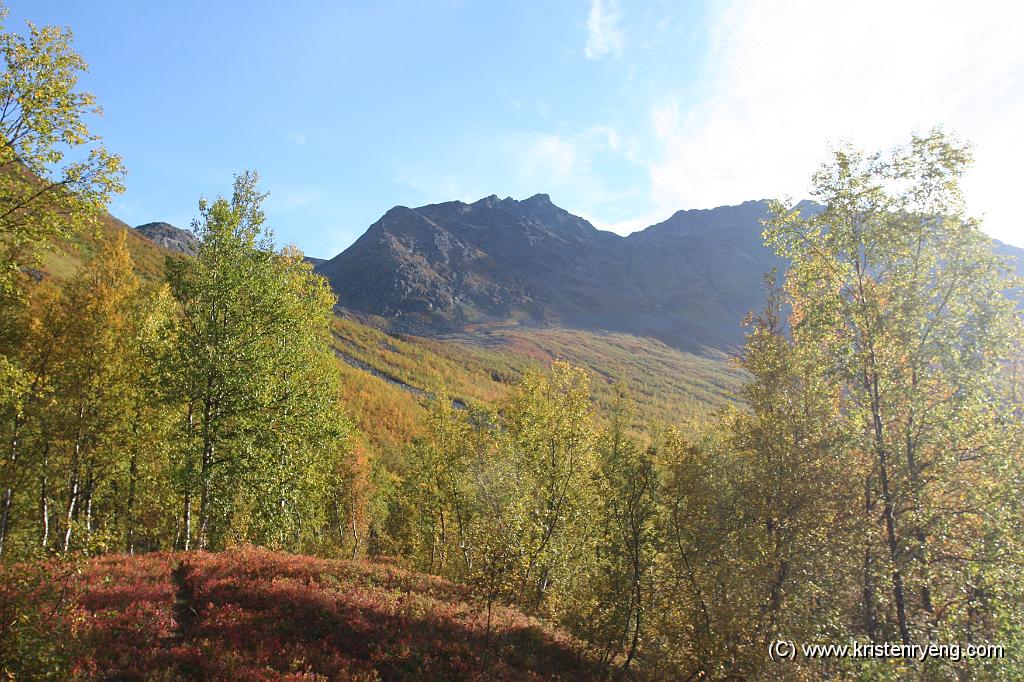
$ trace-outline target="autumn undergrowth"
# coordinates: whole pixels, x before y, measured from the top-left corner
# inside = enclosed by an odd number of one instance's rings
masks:
[[[586,654],[581,643],[537,620],[510,608],[496,607],[488,634],[486,613],[465,588],[441,578],[409,571],[390,561],[356,562],[278,553],[246,546],[219,553],[165,552],[133,556],[107,555],[82,562],[41,562],[2,567],[0,595],[2,674],[16,679],[405,680],[500,679],[524,680],[602,678],[604,670]]]

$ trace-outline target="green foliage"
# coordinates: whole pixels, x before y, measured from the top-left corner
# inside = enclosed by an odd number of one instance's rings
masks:
[[[474,585],[490,606],[497,600],[509,600],[558,614],[560,596],[575,579],[574,565],[585,549],[588,536],[586,513],[590,501],[587,483],[594,470],[593,421],[586,373],[559,362],[547,373],[529,373],[496,411],[480,409],[455,410],[446,397],[434,402],[427,435],[417,447],[413,468],[406,480],[405,494],[412,500],[411,508],[416,511],[409,547],[422,567],[463,579]]]
[[[1021,615],[1019,526],[1021,465],[1020,402],[1013,390],[1011,359],[1021,320],[1004,293],[1016,286],[975,222],[964,217],[957,184],[970,155],[938,130],[886,155],[843,149],[815,177],[816,197],[825,209],[808,215],[776,203],[765,235],[791,263],[783,293],[772,289],[768,306],[749,333],[741,366],[754,378],[741,394],[749,409],[728,412],[700,437],[678,441],[666,451],[665,552],[661,559],[663,609],[652,646],[684,674],[719,679],[771,676],[779,672],[763,653],[775,638],[806,642],[1002,642],[1019,640]],[[869,679],[935,678],[946,675],[1006,679],[1013,677],[1011,661],[798,661],[786,664],[785,676],[800,680],[835,675]],[[782,316],[790,309],[788,334]]]
[[[668,478],[663,505],[667,540],[661,566],[665,579],[662,586],[673,605],[663,616],[664,654],[682,669],[714,678],[763,675],[768,643],[781,637],[801,641],[838,641],[846,638],[846,578],[855,575],[859,557],[851,534],[856,528],[857,488],[844,489],[845,471],[856,464],[835,458],[846,439],[836,420],[836,394],[819,368],[806,362],[781,332],[781,301],[773,287],[766,310],[752,324],[741,365],[754,377],[742,393],[750,410],[726,412],[711,432],[688,442],[671,436],[661,452]],[[790,666],[796,676],[803,661]]]
[[[99,444],[110,437],[110,410],[117,412],[106,391],[121,381],[96,367],[95,361],[125,328],[104,329],[104,321],[121,303],[79,281],[67,296],[54,297],[51,293],[37,292],[35,301],[26,301],[22,268],[36,264],[40,250],[52,245],[56,237],[70,237],[99,224],[108,195],[121,189],[120,159],[107,153],[85,124],[88,116],[99,112],[91,95],[77,91],[77,79],[86,64],[72,49],[70,31],[53,27],[39,28],[29,24],[27,37],[0,31],[0,49],[5,61],[0,83],[2,148],[0,157],[0,316],[5,320],[0,333],[0,370],[5,380],[0,402],[6,447],[3,465],[4,483],[0,527],[1,552],[21,511],[14,505],[17,492],[40,486],[41,516],[47,517],[50,495],[44,483],[50,458],[63,456],[61,448],[42,444],[43,440]],[[64,394],[65,389],[77,396],[80,412],[74,437],[69,440],[70,423],[57,416],[77,398]],[[87,308],[81,320],[72,320],[69,311],[82,302]],[[66,429],[45,439],[43,430],[53,427]],[[119,359],[115,354],[100,360],[112,368]],[[46,533],[33,544],[39,549],[48,545]],[[123,282],[102,283],[116,290]],[[101,280],[111,271],[96,273]]]
[[[7,69],[0,79],[2,150],[0,160],[0,434],[0,550],[5,558],[177,547],[222,549],[240,543],[324,554],[398,552],[417,567],[463,582],[487,609],[476,624],[481,670],[492,664],[505,602],[564,623],[624,674],[697,679],[894,679],[910,676],[1009,679],[1021,676],[1016,661],[792,661],[783,672],[765,654],[769,642],[998,642],[1010,649],[1024,642],[1024,599],[1019,588],[1024,557],[1024,408],[1021,314],[1005,293],[1022,287],[963,208],[958,183],[970,159],[969,150],[938,130],[886,155],[842,149],[813,177],[820,213],[775,204],[764,236],[791,264],[781,291],[771,279],[767,308],[755,318],[736,366],[621,334],[509,329],[444,340],[397,337],[333,314],[334,296],[294,247],[275,252],[253,172],[236,177],[232,197],[199,202],[197,257],[169,257],[100,213],[108,194],[119,189],[120,166],[83,124],[94,100],[74,89],[83,64],[63,30],[30,27],[29,37],[0,34]],[[63,601],[64,589],[16,566],[5,570],[0,596],[0,642],[9,674],[65,676],[74,650],[47,636],[49,628],[73,639],[77,606],[43,617],[33,604]],[[46,244],[55,247],[41,265],[53,276],[32,286],[20,274]],[[148,615],[164,628],[171,612],[164,603]],[[694,419],[684,430],[642,425]],[[223,670],[241,670],[239,659],[226,657]],[[347,410],[362,433],[351,439]]]
[[[616,386],[617,398],[607,424],[598,438],[598,465],[594,481],[597,505],[592,513],[594,538],[590,558],[578,562],[579,580],[567,599],[573,605],[568,609],[575,621],[575,629],[601,649],[604,660],[611,662],[620,654],[624,655],[623,670],[630,667],[648,633],[655,608],[655,562],[663,541],[658,505],[662,474],[655,462],[656,448],[647,448],[630,432],[635,408],[624,384]]]
[[[552,328],[512,328],[424,343],[432,351],[457,360],[462,366],[480,369],[508,383],[515,383],[531,368],[545,367],[554,361],[561,360],[591,372],[593,398],[603,413],[611,411],[617,399],[616,384],[623,382],[631,389],[640,417],[649,422],[671,424],[694,418],[707,416],[723,405],[735,403],[737,393],[748,378],[743,370],[732,365],[724,354],[710,352],[700,355],[681,351],[654,339],[619,333]]]
[[[832,377],[842,393],[841,413],[852,439],[849,455],[867,458],[860,475],[866,491],[869,555],[884,568],[866,589],[876,594],[878,613],[865,613],[865,622],[874,623],[867,635],[897,637],[905,642],[962,636],[984,626],[974,615],[977,598],[1009,599],[1020,605],[1020,595],[1002,591],[1007,569],[1020,559],[1007,544],[1013,529],[991,523],[1016,504],[1001,472],[1011,471],[1017,454],[1009,436],[1017,427],[1006,417],[1007,397],[1000,390],[1001,376],[1014,344],[1018,315],[1004,292],[1017,286],[975,221],[964,216],[958,183],[970,160],[969,150],[938,130],[886,155],[839,150],[833,163],[815,174],[816,195],[826,210],[806,219],[777,205],[766,236],[793,262],[787,282],[794,310],[794,344]]]
[[[496,410],[454,411],[446,400],[436,403],[401,489],[414,525],[405,548],[424,567],[471,583],[489,607],[504,599],[562,620],[591,641],[606,661],[670,676],[716,679],[845,676],[868,679],[931,678],[954,669],[959,676],[1013,677],[1013,661],[792,661],[783,672],[766,655],[768,643],[780,638],[801,642],[1017,642],[1021,638],[1020,543],[1022,456],[1019,345],[1022,321],[1005,293],[1017,286],[974,222],[963,216],[957,186],[967,152],[937,132],[891,154],[867,157],[845,149],[815,177],[824,211],[807,215],[778,206],[765,234],[793,264],[780,291],[770,278],[768,306],[751,324],[738,371],[751,379],[737,395],[743,407],[724,407],[713,422],[678,431],[633,436],[628,401],[619,389],[598,432],[583,372],[556,362],[549,374],[527,372]]]
[[[252,540],[275,546],[297,548],[316,534],[324,522],[325,504],[347,429],[338,407],[338,378],[328,348],[334,298],[326,282],[314,274],[295,248],[275,254],[264,221],[255,173],[237,176],[231,200],[200,201],[201,219],[193,225],[201,244],[195,259],[168,261],[168,278],[182,315],[173,332],[177,339],[167,359],[170,396],[185,406],[176,456],[182,497],[181,546],[191,548],[194,525],[199,547],[221,547],[230,541]],[[193,523],[193,506],[197,506],[197,521]]]
[[[190,537],[192,506],[198,506],[216,545],[247,540],[281,548],[322,547],[322,533],[330,524],[329,503],[345,484],[347,421],[342,417],[338,365],[329,350],[333,295],[292,247],[277,254],[257,239],[261,219],[252,175],[243,177],[237,188],[234,213],[227,202],[203,207],[211,223],[200,259],[168,258],[172,287],[149,285],[139,279],[130,249],[136,237],[121,229],[88,250],[94,252],[67,282],[47,278],[11,307],[16,314],[4,319],[4,337],[10,345],[0,369],[11,374],[2,407],[4,452],[0,544],[5,556],[22,557],[48,552],[164,549]],[[245,226],[236,233],[230,223],[235,219]]]
[[[519,495],[525,504],[528,521],[521,541],[523,546],[518,589],[520,600],[539,606],[551,588],[572,579],[572,562],[584,548],[584,513],[591,503],[586,485],[595,467],[594,454],[593,413],[589,398],[589,379],[584,371],[556,361],[549,374],[529,374],[513,393],[503,412],[502,428],[498,435],[498,447],[511,464]]]
[[[163,468],[143,443],[162,449],[167,422],[152,406],[151,383],[147,381],[160,320],[171,312],[164,293],[143,288],[135,276],[124,236],[106,243],[93,261],[62,290],[46,286],[36,289],[14,323],[18,330],[17,356],[24,378],[15,394],[14,408],[5,413],[6,479],[9,483],[3,501],[3,541],[15,524],[21,527],[19,554],[49,550],[68,551],[74,545],[99,549],[121,547],[133,533],[136,496],[144,476],[158,484]],[[38,509],[31,510],[31,499],[38,500]],[[14,503],[17,496],[23,499],[20,507]]]
[[[54,237],[67,236],[88,227],[95,227],[110,194],[123,190],[120,158],[107,152],[86,124],[87,116],[101,113],[92,95],[77,91],[78,76],[86,67],[84,60],[71,47],[71,31],[51,26],[39,28],[29,23],[27,37],[0,29],[0,50],[5,64],[0,80],[0,234],[0,301],[18,294],[20,269],[35,262],[39,249],[45,248]],[[6,15],[6,10],[0,7],[0,22]]]

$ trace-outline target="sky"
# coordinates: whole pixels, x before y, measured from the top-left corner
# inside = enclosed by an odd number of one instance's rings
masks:
[[[937,125],[974,145],[975,163],[964,184],[969,210],[993,237],[1024,247],[1020,197],[1024,151],[1024,9],[1018,0],[967,2],[780,0],[663,1],[583,0],[262,1],[8,0],[7,30],[24,30],[24,21],[71,26],[75,47],[91,66],[80,86],[95,94],[105,113],[90,124],[128,167],[127,190],[112,201],[111,213],[132,225],[159,220],[187,228],[201,198],[229,193],[234,174],[255,168],[269,197],[264,208],[280,243],[292,242],[312,256],[331,257],[345,248],[392,206],[547,193],[557,205],[622,235],[663,220],[679,209],[706,208],[760,198],[807,197],[812,173],[836,145],[849,142],[869,150],[887,149]]]

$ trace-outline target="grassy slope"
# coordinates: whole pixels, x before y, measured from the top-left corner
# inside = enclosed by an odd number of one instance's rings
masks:
[[[730,401],[746,376],[724,356],[710,357],[683,352],[652,339],[625,334],[553,328],[508,328],[436,339],[404,335],[399,338],[352,320],[338,319],[335,324],[338,348],[346,354],[408,384],[435,393],[442,385],[451,397],[467,402],[495,402],[529,367],[542,367],[559,358],[591,370],[596,400],[601,407],[611,401],[613,383],[623,379],[636,395],[642,413],[648,418],[668,422],[704,415]]]
[[[0,618],[16,607],[28,621],[47,625],[38,635],[52,647],[53,659],[29,663],[20,651],[8,651],[7,666],[64,666],[63,676],[90,679],[331,680],[598,679],[601,671],[576,640],[512,609],[497,606],[489,631],[486,612],[463,588],[436,577],[411,572],[386,563],[318,559],[239,547],[222,553],[162,553],[136,556],[110,555],[90,560],[76,573],[59,563],[0,567]],[[47,580],[67,589],[44,589]],[[34,654],[40,651],[38,643],[26,642]]]
[[[728,402],[745,380],[745,375],[724,356],[710,357],[683,352],[653,339],[621,333],[597,332],[552,328],[515,328],[494,330],[481,335],[456,337],[438,342],[425,342],[428,346],[449,357],[476,358],[527,358],[544,365],[558,358],[589,369],[594,379],[592,384],[595,398],[600,408],[608,406],[613,398],[612,388],[617,381],[624,381],[633,393],[642,417],[667,424],[705,415]]]
[[[593,395],[599,412],[612,403],[614,382],[624,380],[637,400],[640,418],[668,426],[704,416],[729,402],[744,380],[744,373],[723,357],[715,358],[685,353],[652,339],[623,334],[561,329],[505,329],[441,339],[393,335],[349,319],[337,318],[334,324],[336,350],[399,382],[432,394],[443,392],[462,403],[495,403],[530,367],[542,367],[559,358],[591,370]],[[347,364],[343,371],[350,412],[369,441],[385,453],[402,447],[416,434],[415,427],[424,412],[425,398]]]
[[[61,280],[69,279],[80,269],[84,261],[96,251],[101,241],[121,232],[128,232],[127,245],[133,257],[138,274],[148,280],[159,280],[164,276],[166,257],[181,257],[157,245],[140,235],[124,223],[108,214],[104,214],[98,229],[93,232],[77,236],[69,240],[60,240],[44,253],[41,268],[44,272]]]

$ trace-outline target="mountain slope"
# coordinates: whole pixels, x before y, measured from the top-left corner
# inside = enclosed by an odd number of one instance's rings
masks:
[[[65,280],[74,276],[91,256],[96,253],[101,243],[117,234],[125,233],[128,248],[132,256],[137,273],[148,281],[162,280],[165,274],[166,257],[181,257],[181,255],[162,246],[108,213],[103,213],[97,230],[88,230],[78,234],[69,239],[58,239],[50,243],[42,255],[40,268],[44,275],[53,277],[59,280]]]
[[[430,397],[444,392],[460,403],[496,404],[530,367],[543,368],[554,359],[566,359],[589,370],[594,378],[593,387],[598,409],[605,409],[612,401],[611,381],[624,379],[635,392],[642,417],[672,423],[703,414],[729,401],[729,395],[742,381],[742,373],[721,359],[698,357],[650,339],[629,335],[553,327],[490,329],[484,334],[428,338],[388,333],[353,319],[337,317],[334,322],[335,351],[341,364],[346,409],[376,453],[399,453],[416,435]],[[76,274],[102,241],[124,231],[139,275],[155,283],[163,280],[166,257],[181,258],[185,255],[164,248],[110,215],[105,215],[99,232],[82,234],[72,240],[56,242],[47,252],[41,266],[42,274],[58,285]]]
[[[451,202],[410,209],[402,206],[391,209],[346,251],[317,268],[332,281],[342,305],[365,312],[408,321],[407,327],[425,326],[451,329],[486,319],[550,322],[599,307],[605,290],[596,287],[595,277],[619,274],[605,259],[605,244],[622,240],[553,205],[546,195],[537,195],[521,202],[492,196],[471,204]],[[580,297],[576,303],[565,299],[574,295]]]
[[[504,328],[557,327],[652,337],[686,352],[732,351],[743,342],[742,318],[765,303],[764,275],[773,269],[784,270],[786,264],[764,245],[762,220],[769,214],[766,200],[706,210],[680,211],[664,221],[624,238],[604,231],[552,204],[548,195],[539,194],[521,201],[491,196],[470,204],[456,201],[413,208],[396,207],[388,211],[349,248],[316,268],[331,281],[342,306],[354,312],[383,318],[393,330],[430,335]],[[995,242],[997,252],[1017,257],[1017,271],[1024,271],[1024,251]],[[804,202],[803,211],[818,210],[814,203]]]
[[[667,220],[630,235],[625,240],[626,268],[632,278],[653,303],[656,316],[643,331],[655,330],[658,338],[695,338],[703,343],[721,347],[721,341],[734,345],[742,340],[741,322],[748,312],[762,308],[765,299],[764,274],[774,268],[782,270],[786,264],[763,244],[761,221],[767,216],[767,201],[749,201],[742,204],[711,209],[679,211]]]
[[[492,196],[470,204],[455,201],[416,208],[393,207],[348,249],[317,268],[333,285],[343,307],[390,319],[404,331],[455,331],[480,323],[519,323],[617,331],[656,337],[683,349],[734,347],[743,337],[737,321],[762,300],[761,274],[778,263],[759,239],[767,204],[756,202],[704,211],[686,211],[627,239],[604,231],[552,204],[547,194],[519,201]]]
[[[994,246],[994,250],[998,255],[1009,258],[1015,265],[1014,273],[1019,277],[1024,277],[1024,249],[1004,243],[998,240],[993,240]]]
[[[762,305],[761,273],[777,262],[760,244],[761,201],[706,211],[683,211],[664,222],[625,238],[604,232],[550,204],[546,196],[541,195],[519,203],[490,197],[472,206],[454,202],[425,210],[400,209],[407,219],[428,227],[430,235],[452,235],[440,243],[452,254],[454,238],[462,244],[483,241],[509,265],[489,273],[482,257],[469,260],[468,275],[456,257],[435,268],[456,283],[489,277],[500,294],[515,286],[539,298],[540,321],[512,305],[508,308],[528,324],[498,324],[487,299],[455,302],[453,309],[473,311],[477,323],[445,318],[435,305],[432,318],[429,298],[408,301],[382,294],[382,306],[405,305],[419,311],[369,325],[340,316],[334,321],[335,349],[342,366],[347,408],[369,443],[380,453],[398,452],[415,436],[427,399],[442,392],[461,403],[497,403],[529,367],[545,367],[552,359],[564,359],[590,370],[599,412],[612,403],[612,382],[624,380],[636,396],[640,417],[671,424],[706,414],[729,401],[746,376],[727,360],[729,353],[695,346],[682,335],[700,333],[688,318],[701,319],[705,331],[717,324],[721,337],[742,338],[739,322],[746,310]],[[44,259],[43,271],[60,281],[73,275],[102,240],[124,229],[139,273],[149,280],[162,280],[165,257],[184,257],[154,243],[112,216],[105,216],[100,232],[54,244]],[[574,258],[573,249],[608,272],[634,271],[628,294],[634,304],[602,295],[606,283],[591,271],[563,266]],[[363,280],[345,280],[372,293],[380,281],[401,282],[401,276],[380,269],[388,261],[374,260],[372,253],[362,262],[348,252],[324,264],[362,266]],[[1024,269],[1024,250],[997,243],[997,251],[1017,258],[1018,270]],[[381,232],[408,238],[390,219],[379,221]],[[519,273],[544,272],[549,291]],[[496,230],[474,223],[481,213],[505,228]],[[448,231],[453,215],[469,217]],[[413,240],[411,250],[422,252],[421,242]],[[357,297],[341,297],[350,308]],[[522,249],[517,239],[538,247]],[[421,332],[421,337],[393,332]],[[391,326],[391,334],[376,327]]]

